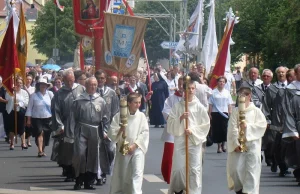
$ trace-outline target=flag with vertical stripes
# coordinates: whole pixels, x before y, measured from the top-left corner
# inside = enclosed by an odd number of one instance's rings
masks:
[[[18,58],[21,72],[21,75],[25,81],[25,76],[26,72],[25,72],[27,57],[27,38],[26,23],[24,14],[23,9],[23,3],[21,3],[20,8],[20,16],[19,14],[20,19],[17,36],[16,43],[17,50],[18,54]]]
[[[217,85],[217,80],[219,77],[224,75],[227,58],[228,50],[230,39],[233,29],[235,21],[235,20],[231,21],[228,21],[226,27],[221,43],[219,47],[219,53],[218,53],[214,69],[213,70],[210,82],[210,86],[213,90]]]

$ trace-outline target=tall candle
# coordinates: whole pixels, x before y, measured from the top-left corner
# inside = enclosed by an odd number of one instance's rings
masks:
[[[245,96],[240,96],[239,98],[239,102],[238,107],[239,111],[245,111]]]

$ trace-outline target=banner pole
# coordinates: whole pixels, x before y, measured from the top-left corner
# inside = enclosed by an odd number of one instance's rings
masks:
[[[17,121],[17,117],[18,119],[17,114],[17,110],[16,97],[16,93],[15,89],[16,85],[16,73],[14,73],[14,80],[13,78],[14,82],[14,119],[15,117],[14,122],[14,127],[15,125],[14,129],[15,135],[14,133],[15,141],[16,145],[18,143],[17,138],[17,126],[18,128],[17,123],[18,125]]]

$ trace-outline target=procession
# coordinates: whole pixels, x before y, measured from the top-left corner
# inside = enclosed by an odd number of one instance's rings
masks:
[[[1,166],[0,193],[92,193],[115,194],[175,194],[234,193],[239,194],[298,193],[300,188],[300,141],[299,137],[300,99],[300,63],[278,63],[272,67],[265,65],[256,57],[245,61],[253,64],[233,66],[234,29],[243,22],[231,8],[226,12],[225,25],[218,46],[214,19],[215,1],[195,0],[195,6],[189,16],[184,16],[186,27],[180,34],[179,39],[174,48],[168,48],[169,59],[167,64],[162,60],[153,63],[146,38],[153,19],[146,15],[135,14],[134,1],[92,0],[82,1],[70,0],[71,8],[62,0],[49,1],[44,4],[55,11],[55,48],[52,52],[57,63],[56,47],[61,42],[56,40],[57,9],[63,14],[65,10],[73,13],[74,24],[73,32],[77,37],[72,59],[72,67],[43,63],[29,64],[29,43],[27,34],[33,32],[26,30],[26,18],[22,7],[27,5],[27,1],[15,1],[5,0],[7,15],[4,23],[6,27],[0,33],[3,38],[0,50],[0,149]],[[209,15],[206,36],[202,36],[205,4]],[[183,13],[187,11],[187,1],[182,1]],[[92,59],[89,65],[86,59],[87,54]],[[173,20],[176,27],[176,16]],[[27,9],[35,9],[34,5]]]

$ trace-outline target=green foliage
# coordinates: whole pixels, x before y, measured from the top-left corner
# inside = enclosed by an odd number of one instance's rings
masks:
[[[64,12],[61,12],[52,1],[47,1],[41,12],[38,13],[38,18],[36,22],[35,21],[35,26],[31,32],[32,34],[32,39],[31,44],[34,44],[34,48],[36,48],[39,52],[45,54],[48,58],[52,57],[52,52],[55,45],[55,10],[56,8],[57,22],[57,34],[56,45],[60,52],[60,61],[72,61],[73,59],[74,50],[78,41],[74,30],[73,13],[72,0],[60,0],[61,5],[65,6]]]
[[[219,18],[219,14],[223,14],[223,9],[228,10],[231,5],[234,11],[238,11],[237,17],[238,15],[240,18],[240,22],[235,26],[232,37],[236,44],[231,49],[233,62],[243,54],[247,54],[251,60],[249,65],[260,66],[266,68],[274,69],[280,65],[284,65],[291,67],[300,62],[300,55],[297,53],[300,48],[299,42],[300,40],[299,34],[300,30],[300,14],[299,16],[300,2],[297,0],[282,0],[278,1],[270,0],[219,0],[219,6],[216,7],[216,19]]]

